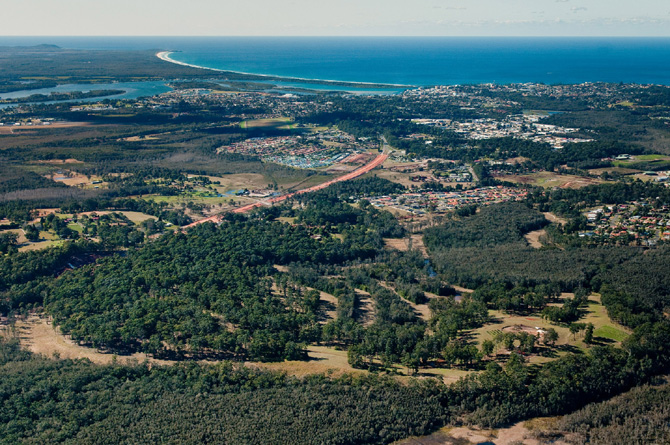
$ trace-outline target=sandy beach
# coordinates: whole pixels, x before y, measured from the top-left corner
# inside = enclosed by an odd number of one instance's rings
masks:
[[[412,85],[359,82],[344,81],[324,79],[314,79],[295,77],[287,77],[265,74],[259,74],[237,71],[225,70],[200,66],[174,60],[169,56],[176,51],[163,51],[156,53],[156,57],[164,61],[183,66],[219,72],[223,72],[254,76],[265,78],[273,80],[286,81],[315,82],[330,84],[337,84],[361,86],[373,87],[377,86],[384,87],[398,87],[409,88],[413,87]]]

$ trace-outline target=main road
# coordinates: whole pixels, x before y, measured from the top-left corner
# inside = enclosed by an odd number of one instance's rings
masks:
[[[316,191],[324,189],[336,183],[351,180],[367,173],[383,164],[388,159],[389,147],[388,142],[382,136],[383,146],[382,152],[369,163],[349,173],[326,182],[304,189],[266,200],[254,203],[235,209],[231,212],[239,214],[248,212],[256,208],[266,205],[268,206],[285,200],[297,195]],[[223,218],[222,215],[217,215],[196,221],[183,227],[189,228],[202,223],[209,222],[219,223]]]

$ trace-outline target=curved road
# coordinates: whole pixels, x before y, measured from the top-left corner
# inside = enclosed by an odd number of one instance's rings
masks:
[[[335,183],[351,180],[371,171],[385,162],[388,157],[389,146],[385,138],[382,138],[383,142],[383,151],[374,160],[362,167],[344,175],[318,185],[283,195],[263,201],[259,201],[233,210],[232,213],[245,213],[262,206],[281,202],[296,195],[312,192],[324,189]],[[190,223],[182,228],[189,228],[205,222],[211,222],[218,223],[223,219],[220,214]]]

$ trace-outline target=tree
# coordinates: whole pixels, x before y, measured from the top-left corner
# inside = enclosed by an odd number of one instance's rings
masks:
[[[419,358],[417,354],[412,354],[408,353],[403,356],[401,361],[403,365],[408,368],[408,375],[412,375],[417,373],[419,369],[419,362],[420,364]]]
[[[554,328],[550,328],[548,329],[547,329],[543,337],[543,343],[546,345],[554,346],[559,337],[558,333]]]
[[[39,230],[33,225],[27,225],[24,230],[26,238],[30,241],[33,242],[38,241],[40,237],[39,234]]]
[[[582,323],[571,323],[569,327],[570,333],[574,334],[573,335],[573,339],[576,339],[576,334],[580,332],[585,329],[586,329],[586,324]]]
[[[16,250],[16,246],[18,237],[15,233],[11,232],[0,234],[0,254],[12,253]]]
[[[358,345],[354,345],[349,348],[347,355],[348,357],[348,362],[353,368],[357,368],[361,369],[366,367],[365,361],[360,347]]]
[[[589,323],[586,328],[584,339],[585,344],[590,344],[593,342],[593,338],[594,326],[592,323]]]
[[[535,348],[536,339],[535,335],[529,334],[525,332],[519,333],[519,338],[520,344],[519,348],[522,352],[527,353],[532,353]]]
[[[486,356],[491,356],[494,350],[495,345],[493,341],[491,340],[484,340],[481,346],[482,354]]]

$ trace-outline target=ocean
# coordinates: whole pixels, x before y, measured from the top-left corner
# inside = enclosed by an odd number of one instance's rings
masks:
[[[0,45],[28,45],[46,43],[71,48],[91,49],[168,50],[177,51],[170,56],[177,61],[215,69],[297,78],[425,86],[440,84],[513,83],[534,82],[552,84],[592,82],[616,82],[670,85],[670,38],[563,38],[419,37],[90,37],[0,37]]]

